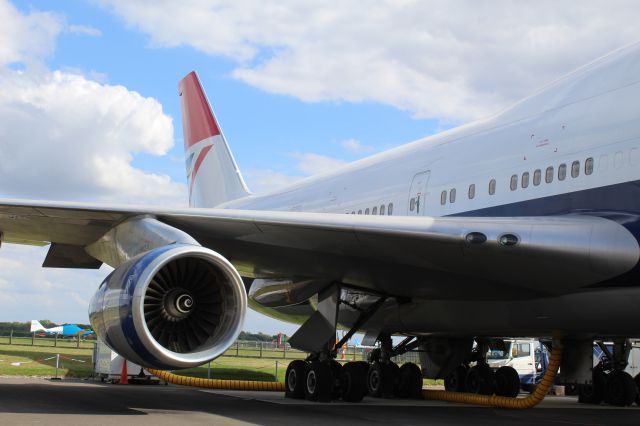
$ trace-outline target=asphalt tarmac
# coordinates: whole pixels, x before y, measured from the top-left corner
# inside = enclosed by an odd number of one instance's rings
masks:
[[[486,425],[640,425],[640,407],[584,406],[571,397],[549,397],[536,408],[522,411],[467,406],[458,404],[430,401],[392,400],[366,398],[361,404],[334,402],[325,404],[285,399],[282,394],[266,392],[208,391],[184,387],[157,385],[113,385],[82,381],[51,382],[45,379],[25,378],[0,378],[0,425],[112,425],[183,425],[200,424],[223,425],[258,424],[283,426],[290,425],[396,425],[463,425],[467,426]]]

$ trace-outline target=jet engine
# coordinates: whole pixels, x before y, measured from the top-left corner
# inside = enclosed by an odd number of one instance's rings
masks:
[[[219,356],[234,342],[241,330],[246,312],[247,298],[242,279],[234,267],[221,255],[209,249],[189,244],[170,244],[139,255],[116,268],[101,284],[90,304],[89,314],[92,327],[100,339],[126,359],[146,367],[170,369],[188,368],[203,364]]]

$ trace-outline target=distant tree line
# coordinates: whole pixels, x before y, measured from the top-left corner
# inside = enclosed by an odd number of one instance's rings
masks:
[[[252,341],[271,342],[277,340],[277,335],[270,335],[263,333],[253,333],[242,331],[239,336],[238,340],[248,341]]]

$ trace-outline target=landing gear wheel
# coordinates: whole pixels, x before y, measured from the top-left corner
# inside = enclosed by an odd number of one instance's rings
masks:
[[[331,395],[332,399],[339,399],[341,395],[341,379],[343,372],[343,365],[333,359],[330,364],[332,375],[332,388]]]
[[[397,364],[393,362],[388,362],[384,368],[389,369],[390,373],[388,373],[391,378],[392,382],[392,394],[388,397],[393,397],[398,395],[400,382],[400,368]]]
[[[395,369],[388,364],[382,364],[379,362],[375,362],[370,365],[367,376],[367,387],[370,396],[377,397],[389,397],[393,396],[394,390],[394,375]]]
[[[304,399],[305,397],[305,374],[308,367],[306,362],[301,360],[295,360],[290,362],[285,375],[285,398]]]
[[[638,389],[640,390],[640,372],[639,374],[635,376],[634,380]],[[637,405],[640,405],[640,391],[637,396],[635,401]]]
[[[481,364],[470,368],[467,374],[465,384],[468,392],[473,393],[487,395],[493,394],[494,375],[493,372],[489,366],[485,364]]]
[[[363,371],[366,377],[370,364],[366,361],[355,361],[351,363],[354,364],[358,366],[359,369],[360,367]]]
[[[495,387],[495,391],[496,395],[510,397],[515,397],[518,395],[520,388],[520,379],[518,373],[513,367],[507,366],[502,366],[494,373]]]
[[[342,399],[347,402],[360,402],[363,398],[367,391],[367,386],[366,382],[367,378],[367,371],[355,362],[349,362],[343,366],[340,387]]]
[[[592,384],[580,385],[578,390],[579,392],[578,403],[594,404],[600,404],[604,398],[605,388],[607,378],[601,367],[597,366],[593,369]]]
[[[316,361],[311,363],[307,369],[305,376],[305,393],[306,399],[312,401],[329,402],[331,399],[331,394],[333,383],[331,368],[328,364],[322,363]]]
[[[634,380],[629,374],[623,371],[614,371],[609,376],[606,385],[605,399],[609,404],[617,406],[627,406],[633,403],[638,395],[638,389]]]
[[[399,370],[399,382],[397,396],[403,398],[420,398],[422,389],[422,374],[420,369],[415,363],[404,363]]]
[[[463,365],[460,365],[445,377],[444,382],[445,390],[455,392],[465,392],[466,388],[465,384],[468,368]]]

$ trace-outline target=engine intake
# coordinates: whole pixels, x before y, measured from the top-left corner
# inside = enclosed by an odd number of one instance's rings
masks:
[[[210,249],[186,244],[173,244],[149,251],[119,266],[103,282],[91,301],[89,314],[92,325],[98,336],[111,348],[127,359],[147,367],[176,369],[193,367],[207,362],[221,355],[234,342],[241,330],[246,312],[246,294],[242,280],[235,268],[223,257]]]

